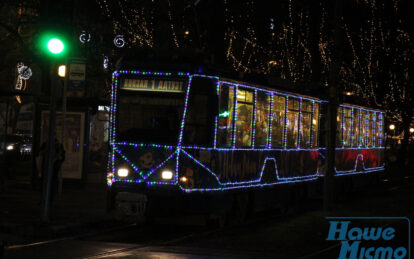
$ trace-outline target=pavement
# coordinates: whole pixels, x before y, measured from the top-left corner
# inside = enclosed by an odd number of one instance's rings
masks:
[[[69,186],[63,186],[61,196],[57,195],[51,207],[50,214],[50,219],[47,223],[41,220],[42,211],[41,196],[41,191],[33,188],[28,181],[16,180],[6,180],[3,191],[0,192],[0,240],[6,240],[9,245],[30,242],[35,242],[43,239],[58,238],[62,236],[75,234],[83,232],[89,228],[94,229],[98,229],[116,224],[106,212],[106,187],[104,183],[98,184],[88,184],[81,188],[75,185]]]

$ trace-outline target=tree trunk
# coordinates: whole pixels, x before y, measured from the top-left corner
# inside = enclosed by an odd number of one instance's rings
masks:
[[[400,147],[398,159],[398,164],[400,168],[405,168],[406,163],[407,159],[407,150],[409,143],[410,131],[410,125],[412,120],[413,114],[413,112],[409,110],[403,114],[403,118],[402,129],[404,133],[402,142]]]

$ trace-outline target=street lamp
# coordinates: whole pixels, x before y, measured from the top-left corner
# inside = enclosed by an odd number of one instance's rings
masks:
[[[410,130],[410,133],[414,133],[414,128],[410,128],[409,132]]]
[[[394,146],[394,142],[395,130],[395,125],[394,124],[390,124],[389,127],[390,130],[394,132],[393,133],[391,137],[392,141],[392,146]]]

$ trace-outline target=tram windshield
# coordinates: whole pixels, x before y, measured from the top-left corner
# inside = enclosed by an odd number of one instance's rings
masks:
[[[180,124],[184,107],[184,103],[185,97],[183,93],[170,93],[148,92],[122,90],[119,91],[117,113],[117,141],[124,141],[138,143],[171,144],[176,144],[178,140]]]

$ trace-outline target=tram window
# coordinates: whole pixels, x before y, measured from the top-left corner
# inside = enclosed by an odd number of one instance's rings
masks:
[[[360,144],[360,123],[361,123],[359,119],[360,114],[360,110],[358,109],[354,109],[353,118],[354,116],[353,127],[353,141],[352,146],[354,147],[358,147]]]
[[[253,108],[253,92],[246,90],[238,89],[237,94],[237,108],[235,121],[236,123],[236,146],[240,147],[243,146],[251,146],[252,142],[251,136]]]
[[[367,146],[368,142],[368,138],[369,118],[369,113],[366,111],[362,111],[361,124],[362,143],[362,146],[365,147]]]
[[[281,148],[283,145],[284,123],[285,125],[285,106],[286,98],[283,96],[277,96],[277,94],[274,98],[273,103],[272,125],[272,147],[275,148]]]
[[[369,112],[369,133],[368,146],[372,147],[373,145],[374,147],[375,142],[376,120],[376,116],[375,112]]]
[[[267,141],[269,128],[269,115],[270,103],[269,105],[270,98],[268,94],[264,92],[259,91],[257,94],[256,110],[255,133],[255,146],[258,147],[264,147],[267,145]]]
[[[301,148],[305,148],[311,146],[310,140],[311,141],[310,137],[311,123],[311,115],[312,117],[311,108],[311,104],[309,101],[305,100],[302,103],[302,110],[300,135],[301,139],[300,140],[300,144]]]
[[[318,103],[314,103],[314,110],[312,122],[312,147],[317,147],[318,145],[318,141],[319,123],[319,105]]]
[[[380,146],[379,147],[383,146],[383,141],[382,143],[383,135],[383,115],[382,113],[378,113],[377,115],[376,126],[377,126],[376,131],[376,146]]]
[[[234,88],[230,86],[226,85],[222,85],[220,88],[219,114],[218,125],[217,138],[217,142],[219,146],[226,147],[231,147],[231,138],[233,125],[232,121],[233,117],[234,95]]]
[[[351,108],[344,108],[343,110],[344,114],[343,119],[344,117],[344,121],[343,123],[344,127],[343,132],[343,139],[344,143],[342,144],[346,147],[350,147],[352,145],[351,140],[351,132],[352,128],[351,127],[352,119]]]
[[[292,98],[288,100],[288,110],[287,131],[287,147],[290,148],[296,148],[298,145],[298,129],[299,109],[299,100]]]
[[[209,79],[197,77],[193,79],[188,102],[186,118],[184,129],[184,144],[207,145],[212,145],[214,118],[217,114],[217,96],[215,83]]]
[[[341,126],[342,116],[342,107],[338,107],[337,112],[337,124],[336,141],[336,146],[338,147],[342,147],[342,141],[341,143],[342,137],[342,130]]]
[[[182,95],[164,93],[155,95],[152,93],[147,93],[136,91],[124,91],[120,90],[119,94],[117,114],[117,141],[123,141],[153,143],[172,144],[177,142],[181,118],[184,105],[184,96]]]

